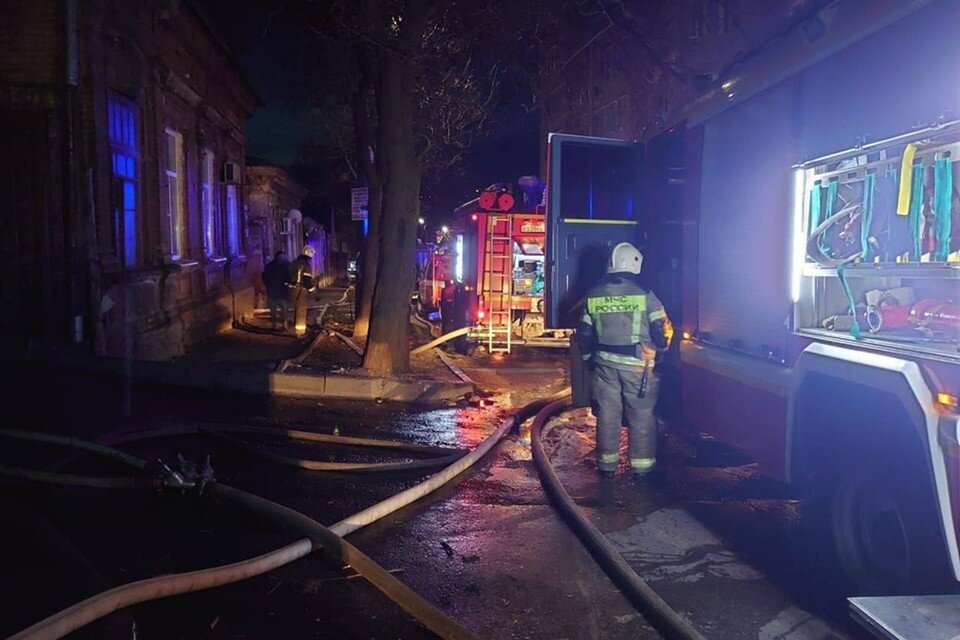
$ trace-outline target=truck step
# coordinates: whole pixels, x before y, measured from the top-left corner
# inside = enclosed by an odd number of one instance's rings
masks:
[[[852,616],[877,638],[885,640],[949,640],[960,637],[960,595],[930,595],[925,596],[854,597],[848,599]]]

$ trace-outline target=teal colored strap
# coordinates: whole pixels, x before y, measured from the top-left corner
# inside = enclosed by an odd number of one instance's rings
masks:
[[[922,164],[914,164],[911,182],[911,194],[910,205],[908,215],[908,223],[911,233],[912,244],[911,261],[919,261],[921,254],[921,235],[922,217],[921,213],[923,198],[924,187],[925,169]]]
[[[851,313],[853,320],[851,328],[849,332],[851,336],[857,339],[861,339],[861,330],[857,316],[856,308],[856,304],[853,297],[852,291],[844,273],[846,265],[842,264],[837,267],[837,276],[840,282],[849,304]]]
[[[946,261],[950,251],[951,221],[952,195],[953,188],[952,181],[952,162],[948,157],[936,161],[934,165],[934,202],[933,200],[935,246],[934,261]]]
[[[814,184],[810,194],[810,230],[811,234],[818,227],[821,222],[822,187],[819,182]]]
[[[838,180],[831,180],[828,185],[826,194],[825,213],[824,220],[834,215],[836,206],[838,186]],[[821,244],[821,249],[825,255],[829,255],[829,248],[823,241]]]
[[[863,200],[861,214],[861,246],[862,250],[861,257],[864,261],[872,261],[874,254],[873,248],[869,241],[873,220],[875,197],[875,193],[876,177],[875,173],[868,173],[865,178]]]
[[[830,217],[835,213],[835,209],[838,187],[838,180],[831,180],[828,185],[826,197],[826,204],[825,208],[826,214],[825,219]]]

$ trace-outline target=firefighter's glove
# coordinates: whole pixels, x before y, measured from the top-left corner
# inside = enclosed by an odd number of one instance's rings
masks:
[[[669,348],[670,343],[673,333],[673,329],[669,322],[665,320],[657,320],[650,324],[650,333],[651,339],[656,348],[661,350],[665,350]]]

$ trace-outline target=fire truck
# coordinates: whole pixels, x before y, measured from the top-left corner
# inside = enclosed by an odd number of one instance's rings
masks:
[[[543,187],[539,180],[522,178],[517,182],[524,191],[518,196],[514,195],[513,185],[497,184],[484,189],[477,198],[458,207],[450,224],[441,230],[423,262],[419,288],[421,307],[443,310],[444,295],[449,297],[451,309],[457,308],[457,316],[452,323],[444,323],[445,328],[473,327],[469,339],[484,346],[488,352],[510,352],[514,345],[566,346],[566,332],[545,335],[543,312],[545,217],[537,208]],[[460,306],[452,304],[455,295],[465,298]]]
[[[661,132],[642,143],[551,133],[548,154],[546,326],[575,327],[585,293],[599,278],[612,245],[633,241],[645,253],[644,275],[654,291],[671,261],[679,261],[680,292],[673,315],[682,335],[679,345],[681,428],[716,438],[753,459],[762,473],[792,484],[802,497],[805,542],[798,554],[820,584],[849,596],[853,613],[880,637],[956,637],[960,618],[958,538],[960,534],[960,204],[957,193],[960,146],[960,0],[839,0],[822,5],[801,23],[721,75],[716,86],[667,121]]]

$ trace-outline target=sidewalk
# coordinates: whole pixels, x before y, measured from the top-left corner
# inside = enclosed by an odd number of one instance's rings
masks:
[[[458,382],[410,376],[391,378],[368,374],[360,370],[351,371],[338,361],[329,366],[291,367],[281,373],[277,368],[282,360],[296,357],[308,349],[316,337],[318,344],[338,340],[325,335],[318,336],[313,326],[304,337],[298,338],[291,333],[269,332],[269,321],[256,318],[246,318],[244,326],[252,329],[235,328],[191,347],[185,355],[168,362],[123,361],[117,358],[99,358],[63,352],[48,355],[48,361],[55,366],[132,376],[137,381],[220,391],[230,391],[265,395],[358,400],[394,401],[431,406],[447,406],[474,394],[474,386]],[[321,305],[328,297],[335,301],[341,297],[343,289],[321,296]],[[350,351],[355,367],[360,360]],[[323,353],[311,354],[315,363]]]

